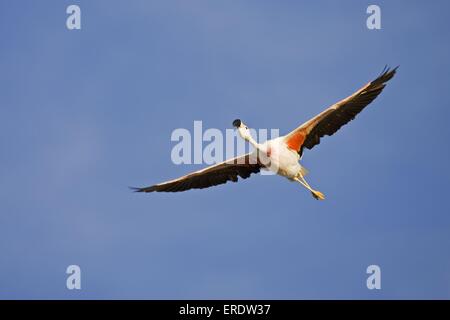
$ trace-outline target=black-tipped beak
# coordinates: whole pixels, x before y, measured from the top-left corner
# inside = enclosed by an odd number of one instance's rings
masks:
[[[234,120],[232,124],[234,127],[238,128],[240,127],[242,123],[240,119],[235,119],[237,120]]]

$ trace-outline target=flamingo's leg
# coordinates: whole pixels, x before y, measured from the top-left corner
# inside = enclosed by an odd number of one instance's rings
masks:
[[[310,185],[309,185],[301,174],[299,174],[299,176],[294,178],[294,180],[295,180],[301,184],[306,188],[311,191],[312,194],[315,199],[320,200],[324,200],[325,198],[325,196],[319,191],[312,189]]]

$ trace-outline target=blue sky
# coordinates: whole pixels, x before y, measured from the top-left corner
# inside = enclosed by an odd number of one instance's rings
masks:
[[[366,7],[373,2],[359,1],[65,1],[49,1],[1,1],[0,6],[0,164],[0,298],[123,299],[226,298],[306,299],[310,298],[339,299],[450,298],[450,208],[447,195],[450,179],[449,122],[450,45],[448,39],[448,1],[377,1],[382,13],[382,30],[366,29]],[[126,187],[147,185],[178,176],[199,168],[193,165],[174,165],[170,160],[172,130],[193,127],[194,120],[202,120],[204,128],[228,129],[236,117],[257,128],[279,128],[282,135],[379,75],[385,64],[401,67],[382,95],[350,124],[303,156],[303,163],[310,171],[309,182],[327,195],[326,201],[317,202],[303,188],[280,177],[257,176],[240,183],[176,194],[133,194]],[[65,268],[74,263],[82,269],[82,290],[67,291]],[[66,6],[78,3],[82,13],[82,30],[70,31],[66,28]],[[382,290],[366,289],[366,268],[373,263],[382,267]]]

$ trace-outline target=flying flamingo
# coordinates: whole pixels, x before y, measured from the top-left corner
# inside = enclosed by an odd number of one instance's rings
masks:
[[[305,148],[310,149],[319,144],[322,137],[332,135],[343,126],[349,122],[381,93],[388,81],[393,78],[398,67],[391,69],[386,67],[379,77],[367,84],[350,96],[334,104],[313,118],[303,124],[288,134],[265,142],[261,144],[254,140],[248,127],[239,119],[233,120],[233,126],[237,128],[240,136],[254,147],[255,151],[225,161],[175,179],[151,186],[140,188],[132,188],[137,192],[178,192],[193,189],[201,189],[225,183],[229,181],[237,182],[239,177],[246,179],[253,173],[257,173],[262,169],[268,169],[292,181],[296,181],[309,190],[315,199],[320,200],[326,199],[322,193],[312,188],[307,182],[304,177],[308,171],[299,163]]]

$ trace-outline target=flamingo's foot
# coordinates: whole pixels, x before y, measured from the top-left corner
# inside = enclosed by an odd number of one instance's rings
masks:
[[[324,194],[318,191],[314,190],[315,191],[311,191],[311,192],[313,196],[316,200],[324,200],[325,198]]]

